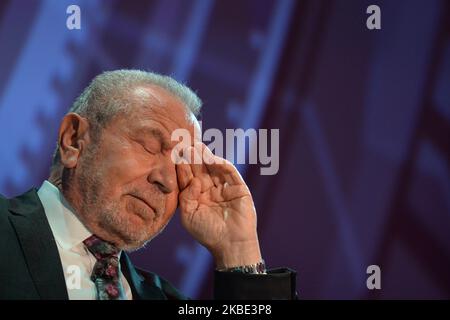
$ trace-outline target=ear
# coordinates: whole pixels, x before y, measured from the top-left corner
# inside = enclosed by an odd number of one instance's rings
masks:
[[[68,113],[62,120],[59,131],[59,151],[62,165],[67,168],[75,168],[82,152],[90,141],[89,136],[89,125],[88,120],[75,113]]]

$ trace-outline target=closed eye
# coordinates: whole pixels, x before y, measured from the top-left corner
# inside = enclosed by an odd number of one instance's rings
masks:
[[[154,155],[158,152],[151,149],[157,149],[155,148],[151,148],[147,146],[146,145],[145,143],[141,142],[136,142],[144,152]]]

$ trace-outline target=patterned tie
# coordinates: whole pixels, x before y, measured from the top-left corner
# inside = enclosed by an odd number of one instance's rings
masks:
[[[90,252],[94,255],[97,260],[92,271],[91,280],[95,283],[98,295],[98,300],[116,300],[125,299],[124,291],[119,278],[119,261],[118,257],[120,250],[109,243],[101,239],[94,235],[83,241]]]

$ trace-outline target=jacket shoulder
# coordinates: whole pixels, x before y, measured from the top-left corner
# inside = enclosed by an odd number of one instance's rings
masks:
[[[0,212],[6,211],[7,210],[9,201],[6,197],[1,194],[0,195]]]
[[[4,220],[9,216],[15,213],[23,214],[42,206],[36,190],[34,187],[26,192],[15,197],[8,198],[0,194],[0,219]]]
[[[0,194],[0,224],[3,224],[7,222],[8,221],[8,217],[10,214],[9,208],[10,206],[10,199]]]

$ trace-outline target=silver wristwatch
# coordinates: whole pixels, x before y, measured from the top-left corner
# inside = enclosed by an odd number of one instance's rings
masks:
[[[222,269],[217,270],[219,271],[224,272],[238,272],[248,274],[267,274],[266,266],[264,260],[261,260],[261,262],[254,264],[250,265],[240,266]]]

